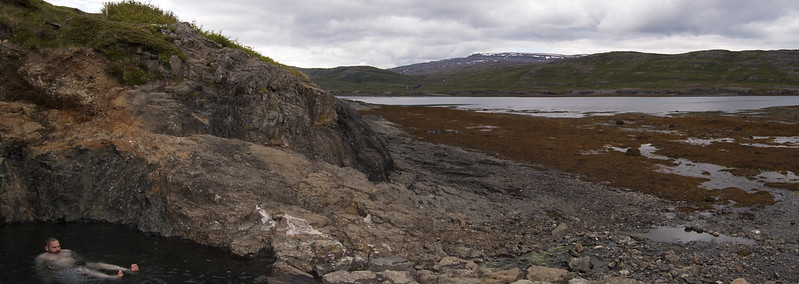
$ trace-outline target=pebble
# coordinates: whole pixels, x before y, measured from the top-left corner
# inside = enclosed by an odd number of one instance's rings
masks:
[[[677,264],[680,262],[680,258],[676,254],[674,251],[667,251],[664,255],[664,259],[668,261],[671,264]]]
[[[567,270],[533,265],[527,271],[526,280],[549,282],[556,282],[565,281],[569,273]]]
[[[586,256],[582,257],[576,258],[572,258],[568,263],[569,267],[574,271],[575,270],[582,272],[587,272],[591,271],[592,267],[593,267],[591,262],[590,261],[590,257]]]
[[[749,282],[743,278],[738,278],[734,280],[730,283],[733,284],[749,284]]]
[[[588,280],[581,278],[577,277],[579,278],[575,278],[568,281],[568,284],[590,284],[593,283]]]
[[[575,248],[576,252],[581,253],[585,250],[584,249],[583,245],[579,242],[578,241],[575,245]]]
[[[564,223],[560,223],[555,229],[553,229],[551,233],[554,238],[559,238],[565,236],[566,234],[569,229],[568,225]]]

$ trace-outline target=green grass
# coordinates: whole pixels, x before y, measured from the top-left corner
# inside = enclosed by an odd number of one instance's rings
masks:
[[[540,252],[532,252],[521,255],[511,259],[490,259],[481,264],[481,266],[492,268],[498,268],[504,270],[516,268],[526,269],[533,265],[549,267],[553,266],[554,259],[560,255],[564,255],[568,254],[570,250],[574,249],[574,247],[570,245],[560,246],[549,248],[548,250]]]
[[[176,55],[185,59],[185,55],[172,45],[162,33],[152,27],[142,26],[136,23],[108,21],[94,15],[80,15],[73,19],[70,27],[65,33],[64,38],[69,42],[81,46],[86,46],[94,49],[107,56],[111,62],[109,71],[126,83],[132,85],[138,85],[161,77],[157,70],[151,70],[144,64],[142,59],[136,51],[140,48],[153,54],[162,64],[167,65],[169,57]]]
[[[40,0],[6,0],[1,3],[3,8],[0,17],[6,21],[5,25],[14,32],[10,40],[30,49],[41,49],[70,46],[87,47],[95,50],[108,57],[110,61],[109,72],[125,83],[131,85],[139,84],[161,77],[156,70],[151,70],[144,65],[143,60],[135,51],[140,50],[150,53],[164,64],[168,64],[168,58],[175,55],[185,59],[184,55],[160,32],[160,28],[150,23],[141,23],[149,19],[158,19],[158,25],[165,24],[163,20],[171,15],[151,6],[142,4],[138,6],[131,1],[105,5],[104,14],[88,14],[72,8],[55,6]],[[131,17],[119,17],[137,7],[139,8]],[[177,21],[172,15],[172,23]],[[26,2],[21,4],[16,2]]]
[[[179,22],[178,18],[171,12],[162,10],[156,6],[142,3],[131,0],[124,1],[115,3],[109,2],[104,3],[104,7],[101,12],[103,14],[110,20],[120,22],[144,24],[153,24],[164,25],[173,24]]]
[[[0,0],[0,24],[6,30],[11,30],[12,34],[4,34],[8,38],[3,38],[22,45],[27,48],[50,47],[62,46],[64,43],[60,40],[58,23],[64,23],[68,19],[80,13],[79,11],[62,7],[55,7],[41,0]]]

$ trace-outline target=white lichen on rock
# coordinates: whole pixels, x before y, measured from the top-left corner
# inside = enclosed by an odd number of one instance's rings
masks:
[[[261,222],[264,226],[264,230],[270,230],[275,227],[275,222],[267,212],[262,208],[258,205],[256,205],[256,210],[261,216]]]
[[[278,225],[276,230],[279,232],[285,232],[286,235],[291,236],[302,234],[315,235],[323,235],[321,232],[313,228],[307,220],[305,219],[294,217],[287,214],[279,214],[280,222]]]

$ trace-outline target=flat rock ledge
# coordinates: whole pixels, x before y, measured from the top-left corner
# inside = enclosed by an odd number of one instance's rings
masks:
[[[452,257],[445,257],[434,266],[433,270],[385,270],[379,271],[371,270],[337,271],[326,274],[322,278],[322,283],[331,284],[360,283],[396,283],[400,284],[429,283],[501,284],[556,283],[583,284],[626,283],[645,283],[636,280],[623,277],[614,277],[598,281],[590,281],[579,277],[567,270],[533,265],[525,271],[515,268],[506,270],[482,267],[473,261]],[[283,278],[296,281],[291,283],[315,283],[311,276],[295,269],[299,275],[306,275],[304,279],[296,276]],[[290,283],[280,279],[274,278],[268,283]]]
[[[525,271],[518,268],[508,269],[502,269],[482,267],[474,261],[461,259],[456,257],[444,257],[430,270],[423,269],[419,270],[406,266],[407,261],[397,257],[384,257],[371,260],[374,264],[363,270],[345,271],[336,271],[325,274],[321,278],[321,283],[330,284],[369,283],[421,284],[445,283],[504,284],[560,283],[577,284],[609,284],[613,283],[632,284],[645,283],[640,281],[624,277],[612,277],[597,281],[592,281],[579,277],[577,273],[564,269],[533,265]],[[320,283],[311,275],[280,261],[273,266],[273,276],[267,279],[267,283],[284,284],[303,284]],[[734,283],[738,284],[749,283],[743,279],[736,279]]]

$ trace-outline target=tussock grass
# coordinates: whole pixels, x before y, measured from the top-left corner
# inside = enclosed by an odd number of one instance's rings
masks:
[[[173,24],[179,22],[178,18],[172,12],[162,10],[156,6],[151,4],[147,4],[131,0],[114,3],[110,2],[106,2],[101,12],[110,20],[121,22],[145,24],[157,24],[164,25]]]

